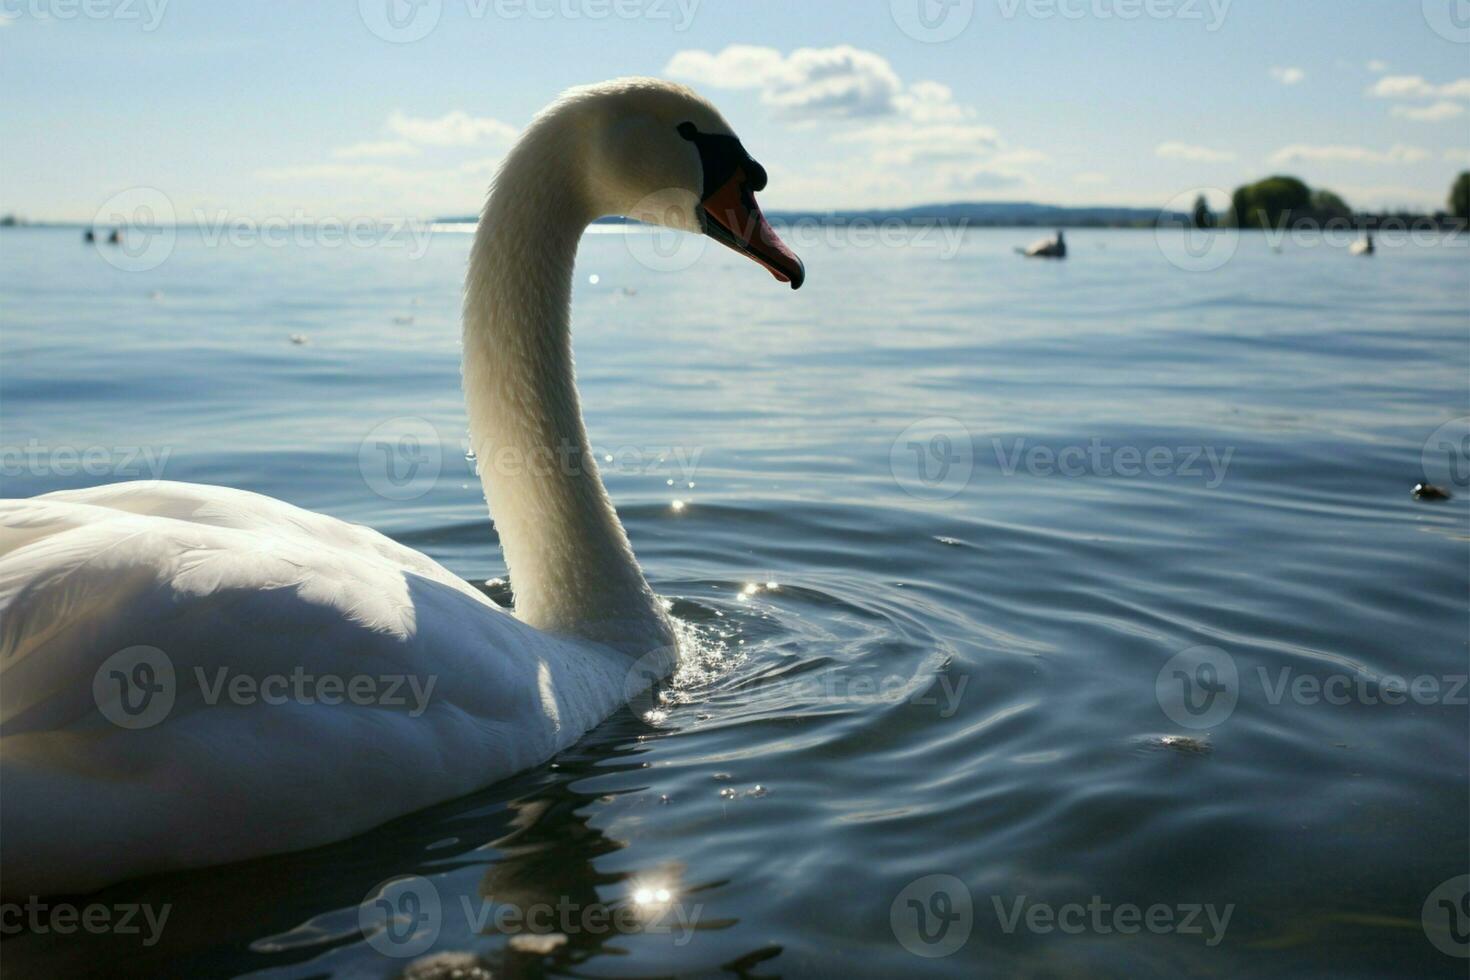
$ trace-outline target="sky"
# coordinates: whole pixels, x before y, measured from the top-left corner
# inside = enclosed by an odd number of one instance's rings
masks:
[[[90,220],[110,199],[142,187],[160,190],[180,221],[444,216],[476,213],[498,161],[532,115],[566,87],[626,75],[658,75],[686,82],[714,101],[770,175],[765,208],[891,207],[945,201],[1023,200],[1066,205],[1186,206],[1202,188],[1216,201],[1238,184],[1279,172],[1334,190],[1356,207],[1443,207],[1454,174],[1470,168],[1470,0],[700,0],[252,0],[0,0],[0,210],[36,220]]]

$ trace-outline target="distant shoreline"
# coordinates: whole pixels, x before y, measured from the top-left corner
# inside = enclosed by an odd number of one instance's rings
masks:
[[[1188,213],[1141,208],[1106,207],[1084,208],[1019,203],[937,204],[912,208],[821,211],[772,211],[767,214],[772,224],[787,227],[799,225],[840,228],[913,227],[1053,229],[1153,229],[1157,227],[1190,227],[1192,218]],[[1306,213],[1278,228],[1221,226],[1200,230],[1271,232],[1330,228],[1370,231],[1379,229],[1465,231],[1466,221],[1441,211],[1433,214],[1401,212],[1345,215],[1327,219]],[[102,226],[86,221],[27,220],[7,215],[0,228],[47,228],[81,230]],[[380,218],[382,225],[409,223],[421,226],[474,226],[480,220],[474,216],[445,216],[428,219]],[[636,225],[641,223],[625,217],[599,217],[593,224],[601,226]],[[207,228],[199,223],[174,223],[173,228]],[[314,222],[296,222],[307,227]]]

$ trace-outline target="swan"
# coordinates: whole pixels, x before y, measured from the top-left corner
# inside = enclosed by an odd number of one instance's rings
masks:
[[[1364,239],[1358,240],[1351,244],[1350,249],[1350,254],[1356,256],[1370,256],[1374,254],[1375,250],[1373,239],[1371,234],[1367,234]]]
[[[550,758],[672,667],[678,655],[674,627],[640,570],[590,453],[573,372],[568,313],[575,255],[582,232],[598,216],[616,214],[708,235],[755,260],[794,289],[804,282],[804,266],[768,226],[753,197],[767,179],[716,108],[686,87],[654,79],[626,79],[570,90],[535,117],[503,162],[484,208],[470,254],[463,313],[463,379],[472,442],[516,597],[510,614],[441,565],[375,531],[243,490],[170,482],[133,482],[0,502],[0,888],[7,894],[78,893],[138,875],[205,866],[322,845],[491,783]]]
[[[1066,245],[1062,231],[1058,230],[1053,238],[1041,239],[1031,244],[1023,250],[1016,250],[1027,257],[1060,258],[1065,258],[1067,253]]]

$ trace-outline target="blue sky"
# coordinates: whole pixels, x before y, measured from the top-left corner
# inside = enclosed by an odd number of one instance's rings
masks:
[[[1441,206],[1454,173],[1470,167],[1470,2],[1455,0],[749,0],[357,0],[227,3],[198,0],[0,0],[0,208],[36,219],[89,219],[112,194],[138,185],[162,189],[184,221],[200,214],[263,217],[430,216],[473,213],[507,144],[535,111],[568,85],[630,74],[677,76],[715,100],[771,176],[766,207],[890,206],[945,200],[1016,200],[1161,206],[1200,187],[1226,188],[1272,172],[1292,172],[1361,206]]]

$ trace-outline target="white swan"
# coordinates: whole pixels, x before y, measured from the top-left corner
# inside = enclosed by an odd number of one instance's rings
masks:
[[[1358,256],[1370,256],[1374,254],[1375,250],[1375,245],[1371,233],[1366,235],[1364,239],[1361,239],[1352,243],[1349,250],[1351,255]]]
[[[1059,229],[1053,238],[1042,239],[1033,243],[1023,250],[1017,250],[1027,257],[1060,258],[1065,258],[1067,253],[1063,232]]]
[[[773,234],[753,201],[766,178],[713,107],[686,88],[651,79],[628,79],[570,91],[536,118],[506,158],[485,208],[470,258],[464,309],[464,377],[471,437],[515,592],[514,616],[429,558],[372,531],[245,491],[175,483],[130,483],[0,502],[0,884],[6,894],[77,892],[141,874],[213,864],[324,844],[485,785],[544,760],[596,724],[675,661],[673,628],[640,571],[589,452],[574,380],[569,331],[569,302],[575,253],[583,230],[596,216],[621,214],[710,235],[757,260],[795,289],[805,276],[801,263]]]

